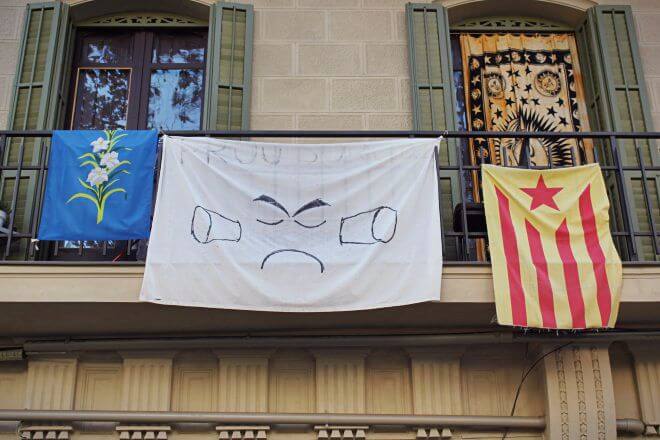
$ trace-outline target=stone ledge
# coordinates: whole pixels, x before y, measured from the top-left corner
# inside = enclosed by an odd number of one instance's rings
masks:
[[[12,264],[4,265],[0,264],[0,303],[26,302],[48,303],[69,302],[93,303],[98,302],[121,303],[137,303],[144,270],[143,265],[110,265]],[[489,265],[461,265],[451,264],[443,267],[443,279],[440,303],[478,303],[485,304],[493,302],[492,283],[492,272]],[[660,302],[660,293],[657,288],[660,283],[660,265],[650,264],[624,265],[624,285],[622,295],[622,302]]]

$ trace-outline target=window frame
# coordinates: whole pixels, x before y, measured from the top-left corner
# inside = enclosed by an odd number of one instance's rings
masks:
[[[106,69],[129,70],[129,88],[127,102],[126,130],[146,129],[148,120],[150,83],[153,70],[160,69],[202,69],[202,87],[206,86],[208,47],[208,30],[197,27],[189,27],[178,26],[171,29],[176,32],[196,31],[205,33],[204,39],[206,41],[204,61],[189,63],[153,63],[153,55],[154,44],[159,30],[170,30],[161,26],[156,28],[130,27],[122,28],[96,27],[86,27],[77,31],[74,40],[74,48],[72,48],[72,62],[69,69],[70,81],[70,90],[67,102],[67,117],[65,126],[72,130],[76,121],[76,111],[79,86],[80,70],[91,69]],[[131,57],[129,61],[114,63],[96,63],[85,60],[82,55],[83,46],[82,42],[85,34],[104,33],[122,35],[130,35]],[[201,116],[198,129],[202,129],[205,116],[205,101],[206,89],[204,87],[200,105]]]

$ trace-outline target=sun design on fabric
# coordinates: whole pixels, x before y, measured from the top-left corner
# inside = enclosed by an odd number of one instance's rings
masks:
[[[485,75],[485,79],[488,95],[492,98],[500,99],[504,97],[504,80],[501,74],[497,73],[490,73]]]
[[[561,83],[559,75],[556,73],[548,70],[544,70],[537,75],[534,83],[536,88],[541,94],[545,96],[552,97],[559,95],[561,88]]]

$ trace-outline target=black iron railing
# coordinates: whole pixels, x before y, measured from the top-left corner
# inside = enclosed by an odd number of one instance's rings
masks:
[[[590,139],[593,144],[594,159],[601,164],[610,199],[611,234],[624,261],[660,261],[658,242],[660,215],[660,155],[655,140],[660,138],[660,132],[462,132],[418,131],[283,131],[169,131],[162,134],[181,136],[239,138],[392,138],[408,137],[431,138],[444,137],[447,141],[438,155],[438,176],[441,183],[441,212],[445,261],[474,262],[487,261],[488,256],[483,208],[474,196],[479,191],[469,187],[476,183],[474,178],[484,159],[478,159],[475,165],[466,154],[470,139],[519,139],[526,152],[532,139],[576,139],[582,141]],[[141,261],[144,257],[147,244],[143,241],[107,242],[35,242],[44,191],[51,131],[0,131],[0,261],[77,261]],[[526,168],[553,168],[552,162],[542,167],[533,166],[527,154],[527,159],[518,162],[515,166]]]

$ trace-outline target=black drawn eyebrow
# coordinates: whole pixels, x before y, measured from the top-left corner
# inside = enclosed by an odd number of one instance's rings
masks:
[[[320,199],[316,199],[312,201],[307,203],[298,209],[293,215],[293,217],[294,217],[299,214],[306,210],[323,206],[331,206],[331,205],[324,201]]]
[[[272,205],[280,209],[284,212],[290,217],[290,215],[284,206],[282,205],[277,201],[271,197],[266,195],[260,195],[260,196],[254,199],[253,201],[261,201]]]

